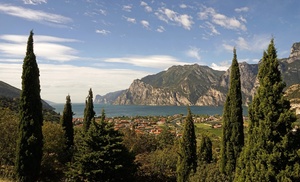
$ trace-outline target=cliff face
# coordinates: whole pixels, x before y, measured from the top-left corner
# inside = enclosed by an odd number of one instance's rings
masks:
[[[155,88],[152,86],[143,82],[140,80],[134,80],[134,81],[131,85],[128,90],[125,91],[122,95],[118,97],[114,103],[114,104],[127,105],[133,105],[131,104],[140,105],[192,105],[190,101],[179,93],[175,91],[172,91],[167,89],[159,88]]]
[[[194,64],[195,65],[173,66],[167,70],[154,75],[150,75],[145,77],[140,80],[135,80],[126,91],[123,92],[113,103],[122,105],[126,104],[143,105],[188,105],[211,106],[224,105],[230,82],[230,68],[226,72],[214,70],[206,66],[201,66]],[[289,58],[279,59],[280,67],[283,79],[286,83],[287,88],[292,85],[300,82],[300,43],[296,43],[292,46]],[[257,77],[259,64],[249,64],[245,62],[239,64],[241,76],[241,87],[244,105],[248,105],[250,103],[258,85]]]

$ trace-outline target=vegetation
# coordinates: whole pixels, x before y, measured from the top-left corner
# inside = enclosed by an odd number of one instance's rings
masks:
[[[42,155],[43,140],[42,129],[43,122],[42,105],[40,94],[39,70],[33,48],[33,32],[31,31],[28,39],[27,46],[27,51],[23,63],[22,84],[22,88],[20,102],[20,114],[19,135],[17,143],[16,154],[16,174],[17,180],[22,181],[36,181],[39,177]]]
[[[230,86],[229,90],[224,107],[223,114],[223,121],[221,150],[221,154],[220,167],[221,172],[229,176],[233,176],[235,169],[236,165],[236,161],[244,145],[243,119],[242,100],[241,86],[239,66],[237,60],[236,50],[234,47],[233,54],[233,58],[231,67],[230,80]]]
[[[261,64],[260,64],[258,76],[260,86],[259,86],[249,109],[249,115],[250,121],[249,125],[248,138],[246,145],[243,150],[237,164],[236,173],[240,175],[236,175],[234,181],[299,181],[300,179],[299,157],[298,152],[300,148],[299,143],[299,131],[292,132],[292,124],[295,120],[295,115],[290,109],[290,104],[283,96],[283,91],[285,84],[282,80],[281,74],[278,68],[277,54],[274,44],[274,40],[272,39],[269,45],[267,52],[264,52]]]
[[[74,161],[71,165],[69,176],[73,181],[132,181],[134,174],[135,170],[135,166],[133,163],[134,158],[132,154],[128,151],[122,143],[122,136],[119,131],[114,130],[114,125],[110,123],[104,121],[104,114],[102,114],[102,118],[99,124],[98,122],[92,121],[88,130],[83,136],[83,139],[78,147],[79,147],[74,157]]]
[[[177,166],[177,181],[180,182],[184,182],[188,180],[188,177],[191,171],[194,172],[196,171],[197,165],[196,143],[196,138],[195,134],[194,123],[191,112],[189,106],[188,108],[188,112],[185,123],[184,124],[182,137],[180,141],[179,150],[179,154]]]
[[[87,132],[91,123],[94,121],[95,114],[96,114],[94,110],[93,99],[93,93],[91,88],[89,91],[89,93],[86,100],[86,104],[84,112],[84,116],[83,125],[84,131]]]
[[[66,154],[65,159],[66,157],[66,162],[71,160],[72,154],[72,148],[74,144],[74,138],[73,119],[73,115],[71,101],[70,96],[69,94],[66,98],[66,101],[60,123],[64,131],[65,140],[65,146],[66,144],[65,150]]]

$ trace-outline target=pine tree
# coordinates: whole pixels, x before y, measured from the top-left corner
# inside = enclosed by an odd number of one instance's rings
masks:
[[[43,140],[42,129],[43,121],[42,108],[42,104],[40,95],[40,91],[39,70],[34,52],[33,45],[33,32],[31,31],[28,39],[27,46],[27,51],[23,63],[22,84],[22,88],[20,100],[20,114],[19,133],[19,137],[17,143],[16,161],[15,165],[16,169],[16,176],[18,181],[37,181],[39,177],[42,155]]]
[[[212,159],[212,143],[210,138],[206,135],[202,135],[201,138],[201,139],[198,151],[198,164],[203,163],[211,163]]]
[[[272,39],[268,47],[267,52],[264,52],[262,60],[259,66],[258,81],[259,79],[259,86],[252,102],[249,108],[249,119],[250,119],[247,143],[242,152],[238,161],[236,172],[235,181],[300,181],[300,173],[299,156],[296,151],[299,151],[299,132],[292,132],[292,124],[295,120],[295,115],[290,109],[290,102],[284,98],[283,91],[285,84],[282,79],[277,58],[277,53],[274,44],[274,40]]]
[[[194,172],[196,171],[197,165],[196,143],[196,138],[195,133],[194,124],[190,108],[188,106],[188,112],[185,123],[184,124],[182,137],[180,142],[179,151],[179,155],[177,165],[177,181],[180,182],[184,182],[188,180],[188,177],[191,171]]]
[[[95,114],[93,103],[93,96],[92,89],[89,90],[89,95],[87,97],[85,107],[84,114],[83,127],[85,132],[87,132],[89,128],[92,121],[94,120]]]
[[[136,168],[133,162],[134,161],[134,157],[127,149],[122,142],[122,136],[118,131],[114,129],[113,123],[109,123],[105,121],[105,114],[103,109],[102,114],[102,118],[99,124],[94,121],[92,121],[90,126],[86,134],[84,134],[83,141],[74,157],[74,162],[71,166],[69,177],[74,181],[108,181],[112,182],[117,181],[132,181]]]
[[[70,95],[69,95],[67,96],[66,97],[66,102],[64,108],[62,117],[60,122],[64,131],[64,133],[66,141],[66,150],[67,156],[64,157],[69,158],[65,160],[67,161],[70,161],[72,151],[71,151],[74,144],[74,136],[73,119],[73,115],[71,102]]]
[[[221,153],[221,157],[220,168],[221,172],[229,176],[233,176],[235,170],[236,164],[237,159],[244,145],[243,117],[242,102],[241,86],[240,77],[239,65],[237,61],[236,49],[234,47],[233,54],[233,58],[231,67],[230,78],[230,86],[228,94],[225,102],[223,114],[223,127],[222,134]]]

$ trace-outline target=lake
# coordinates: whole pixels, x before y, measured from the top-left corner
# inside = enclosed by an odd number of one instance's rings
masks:
[[[182,114],[187,115],[187,106],[158,106],[124,105],[112,105],[98,104],[94,104],[94,111],[96,112],[96,116],[100,116],[103,108],[104,109],[107,117],[126,116],[169,116],[177,114]],[[223,110],[223,106],[215,106],[217,107],[209,106],[190,106],[192,114],[200,114],[215,115],[217,114],[222,115]],[[72,103],[72,111],[75,113],[74,118],[82,118],[84,114],[85,103]],[[55,108],[55,111],[62,114],[64,106],[64,104],[51,104],[51,106]],[[247,107],[243,107],[244,115],[247,115]]]

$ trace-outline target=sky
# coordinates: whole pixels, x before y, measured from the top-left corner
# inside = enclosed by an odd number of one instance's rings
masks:
[[[232,49],[236,47],[238,61],[254,64],[260,60],[271,39],[274,38],[279,59],[288,57],[293,43],[300,42],[300,0],[242,0],[204,0],[200,1],[168,0],[159,1],[155,0],[62,0],[58,1],[42,0],[0,0],[0,80],[21,89],[22,64],[26,51],[26,44],[30,31],[34,31],[34,50],[40,71],[41,97],[46,100],[58,103],[65,103],[65,98],[69,94],[73,103],[84,103],[88,94],[88,90],[92,88],[94,95],[98,94],[103,95],[110,92],[127,89],[134,80],[163,71],[174,65],[200,64],[208,66],[216,70],[228,70],[233,56]]]

